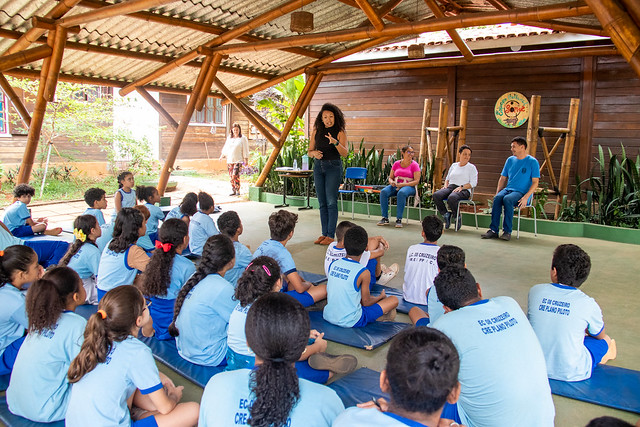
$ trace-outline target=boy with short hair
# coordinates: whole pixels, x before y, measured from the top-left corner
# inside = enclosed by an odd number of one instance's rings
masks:
[[[439,248],[437,242],[441,236],[443,231],[443,221],[435,215],[425,217],[422,221],[422,235],[424,242],[410,246],[408,250],[404,269],[403,298],[410,303],[426,305],[427,301],[426,293],[433,284],[434,278],[438,274],[438,270],[436,261]]]
[[[97,218],[99,226],[102,227],[106,222],[103,214],[101,210],[107,208],[106,192],[102,188],[89,188],[84,194],[84,199],[87,204],[89,208],[85,210],[84,215],[91,215]]]
[[[243,232],[243,226],[238,214],[234,211],[227,211],[220,215],[217,222],[219,231],[223,234],[228,236],[232,240],[235,251],[235,263],[232,269],[226,272],[224,278],[236,288],[237,281],[253,258],[250,249],[246,246],[239,242],[239,237]]]
[[[536,335],[519,305],[513,298],[504,296],[483,299],[481,287],[467,269],[451,267],[439,272],[434,284],[446,313],[430,326],[443,332],[451,339],[461,356],[460,372],[458,377],[461,384],[461,392],[458,409],[462,424],[472,427],[521,426],[541,427],[554,425],[555,412],[546,371],[544,356]]]
[[[589,255],[578,246],[571,244],[565,244],[557,247],[554,251],[550,273],[551,283],[537,285],[530,289],[528,300],[528,317],[542,347],[546,361],[548,378],[565,381],[580,381],[590,378],[594,367],[599,363],[605,363],[617,356],[616,343],[606,333],[601,309],[595,300],[578,289],[589,275],[591,264]]]
[[[442,304],[438,297],[435,286],[431,286],[427,291],[427,310],[426,314],[422,309],[413,306],[408,313],[411,321],[416,326],[426,326],[437,319],[444,314],[444,309]],[[451,245],[444,245],[438,250],[437,257],[438,272],[439,272],[449,267],[466,268],[464,251],[459,247]]]
[[[323,318],[334,325],[348,328],[355,327],[362,327],[379,319],[384,320],[394,320],[398,299],[394,296],[387,297],[384,290],[376,298],[370,295],[368,286],[370,279],[370,272],[358,262],[368,243],[368,237],[366,231],[361,226],[354,226],[347,230],[344,237],[344,242],[347,256],[333,262],[329,269],[327,288],[327,304],[323,311]]]
[[[263,242],[255,251],[253,258],[261,256],[268,256],[274,258],[278,263],[284,277],[283,284],[281,292],[285,292],[299,301],[303,306],[308,307],[321,300],[325,299],[327,295],[327,290],[326,285],[315,285],[302,279],[297,271],[295,263],[290,253],[286,248],[286,244],[290,241],[293,236],[298,215],[285,210],[280,210],[271,214],[268,221],[270,232],[270,239]]]
[[[388,267],[381,263],[382,257],[389,248],[388,242],[381,236],[374,237],[369,237],[367,248],[363,253],[360,260],[360,264],[367,267],[371,276],[371,285],[376,284],[385,285],[396,276],[399,268],[396,262]],[[328,271],[331,263],[346,256],[346,251],[344,247],[344,235],[348,229],[356,225],[349,221],[342,221],[337,225],[335,235],[337,240],[328,245],[325,257],[324,267],[325,275],[328,275]]]
[[[193,215],[189,223],[189,240],[190,238],[189,248],[190,252],[195,255],[201,256],[205,244],[208,238],[219,233],[214,221],[210,216],[215,210],[215,205],[212,196],[205,192],[199,192],[198,197],[199,210]]]
[[[35,189],[31,186],[27,184],[19,184],[14,187],[13,194],[15,199],[14,203],[5,209],[5,213],[3,221],[13,235],[17,237],[23,237],[32,236],[37,233],[41,233],[54,236],[59,235],[63,230],[59,227],[47,229],[48,219],[43,217],[43,218],[32,219],[31,215],[27,207],[35,193]]]

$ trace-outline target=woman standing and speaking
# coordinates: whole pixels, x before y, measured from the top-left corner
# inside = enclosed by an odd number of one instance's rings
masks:
[[[337,202],[339,186],[342,179],[342,162],[341,157],[347,156],[348,152],[344,115],[338,107],[327,102],[322,107],[315,121],[309,144],[308,155],[316,159],[314,163],[314,179],[319,206],[322,234],[314,243],[324,245],[328,245],[334,241],[335,232],[338,216]]]
[[[243,162],[248,163],[249,152],[248,141],[246,137],[242,135],[241,129],[239,123],[233,123],[231,130],[231,134],[223,146],[220,158],[226,157],[232,192],[229,196],[240,195],[240,180],[239,175]]]

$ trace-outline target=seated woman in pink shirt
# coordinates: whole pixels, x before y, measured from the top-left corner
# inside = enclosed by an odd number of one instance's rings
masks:
[[[398,228],[402,228],[402,220],[407,198],[416,195],[416,187],[420,179],[420,168],[417,162],[413,160],[414,149],[408,145],[401,148],[402,160],[394,162],[389,178],[389,185],[380,191],[380,202],[382,214],[382,218],[376,225],[389,225],[388,213],[390,197],[397,197],[397,219],[395,225]]]

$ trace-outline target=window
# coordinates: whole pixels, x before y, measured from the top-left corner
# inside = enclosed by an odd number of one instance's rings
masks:
[[[192,116],[190,123],[193,124],[205,124],[209,125],[214,124],[224,124],[224,108],[221,104],[221,99],[217,98],[208,97],[205,105],[202,111],[195,111]]]
[[[0,135],[9,135],[8,116],[8,112],[9,104],[8,100],[2,91],[0,91]]]

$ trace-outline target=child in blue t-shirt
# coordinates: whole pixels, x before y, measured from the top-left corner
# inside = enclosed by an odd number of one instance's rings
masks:
[[[369,292],[370,272],[358,262],[368,243],[368,236],[363,227],[355,226],[346,231],[344,241],[347,256],[332,263],[329,269],[327,288],[327,304],[323,311],[323,318],[329,322],[342,327],[361,327],[373,322],[377,319],[386,320],[391,320],[395,318],[398,299],[394,296],[387,297],[384,290],[376,297],[372,297]]]
[[[306,348],[310,326],[308,313],[301,304],[289,296],[281,293],[270,292],[256,300],[249,309],[246,320],[246,337],[248,345],[255,353],[256,366],[252,369],[240,369],[221,373],[212,377],[206,386],[202,397],[199,426],[227,426],[243,424],[250,419],[251,425],[264,426],[306,426],[329,427],[338,414],[344,410],[344,405],[335,392],[326,386],[298,378],[295,366]]]
[[[419,426],[459,425],[460,421],[455,404],[460,394],[460,384],[457,379],[460,365],[459,354],[450,339],[440,331],[429,328],[408,328],[396,335],[391,342],[386,361],[386,367],[380,374],[380,390],[390,395],[390,402],[381,397],[375,401],[362,402],[342,413],[333,423],[333,427],[369,426],[386,426],[390,427]]]
[[[76,271],[82,280],[86,296],[86,303],[91,304],[97,304],[98,299],[96,285],[101,255],[101,253],[97,246],[96,241],[102,234],[102,230],[96,217],[88,214],[84,214],[77,217],[74,221],[74,234],[75,240],[70,246],[67,252],[60,261],[59,266],[67,266]]]
[[[291,254],[286,248],[287,243],[292,239],[298,217],[298,215],[285,210],[280,210],[271,214],[268,221],[271,239],[265,241],[258,247],[254,253],[254,258],[261,256],[269,256],[273,258],[277,261],[284,276],[285,280],[281,291],[285,292],[295,298],[306,307],[308,307],[321,300],[325,299],[327,295],[327,290],[326,285],[315,285],[302,279],[297,271],[295,263]]]
[[[253,260],[248,266],[238,281],[235,293],[235,298],[238,302],[230,317],[227,335],[228,348],[227,355],[228,370],[247,368],[253,368],[255,360],[255,353],[248,347],[245,332],[245,328],[247,313],[254,302],[263,295],[273,292],[279,292],[282,284],[280,269],[276,261],[272,257],[262,256]],[[351,373],[357,367],[357,359],[351,355],[332,356],[326,353],[327,343],[323,338],[323,334],[311,329],[309,336],[310,342],[295,366],[299,377],[318,383],[326,383],[334,373],[343,374]]]
[[[106,224],[102,210],[107,208],[106,192],[103,189],[94,187],[87,190],[84,195],[84,199],[87,204],[89,208],[85,210],[84,215],[92,215],[96,217],[101,228]]]
[[[566,381],[580,381],[590,378],[594,367],[599,363],[603,364],[617,356],[616,342],[606,334],[602,312],[595,300],[578,289],[588,277],[591,267],[590,256],[578,246],[571,244],[557,246],[553,255],[551,270],[551,283],[536,285],[530,290],[528,300],[528,318],[540,342],[545,358],[548,376],[552,379]]]
[[[86,322],[84,318],[74,313],[77,306],[83,304],[86,297],[84,288],[78,274],[69,267],[55,267],[30,286],[26,298],[26,308],[29,324],[28,328],[29,332],[24,341],[17,356],[6,395],[9,409],[14,414],[36,422],[47,423],[64,419],[71,389],[67,376],[67,371],[71,362],[79,352],[83,339]]]
[[[196,193],[190,192],[184,196],[182,201],[179,206],[175,207],[167,214],[165,219],[174,218],[182,219],[189,226],[190,219],[197,211],[198,198]]]
[[[77,356],[72,362],[68,372],[69,382],[73,384],[65,421],[67,427],[86,426],[89,419],[92,425],[116,426],[129,427],[166,425],[179,426],[192,426],[196,424],[199,406],[196,402],[180,403],[183,387],[176,387],[169,378],[159,373],[150,349],[136,338],[141,328],[147,331],[152,322],[143,296],[137,288],[132,286],[121,286],[108,292],[100,302],[98,312],[90,317],[87,324],[85,339]],[[132,407],[144,409],[147,417],[133,420],[131,416]]]
[[[201,259],[195,272],[182,288],[176,298],[173,321],[169,327],[169,333],[176,338],[176,346],[181,357],[190,362],[206,366],[218,366],[224,364],[227,351],[227,330],[230,316],[237,303],[233,299],[235,291],[233,285],[224,279],[225,274],[234,266],[235,251],[232,241],[226,236],[219,234],[209,238],[204,246]]]
[[[217,221],[220,232],[230,238],[233,242],[236,254],[234,267],[226,273],[225,278],[228,281],[235,287],[239,278],[253,258],[250,249],[246,246],[239,242],[239,237],[243,232],[243,226],[238,214],[234,211],[228,211],[221,214]]]
[[[13,194],[15,199],[14,203],[5,209],[5,213],[3,221],[13,235],[19,237],[33,236],[34,234],[41,233],[54,236],[59,235],[63,230],[59,227],[47,229],[48,222],[48,218],[41,218],[33,219],[27,207],[35,193],[35,189],[31,186],[27,184],[19,184],[14,187]]]
[[[159,223],[160,221],[164,220],[164,212],[155,204],[160,202],[161,198],[157,189],[151,186],[138,186],[136,189],[138,200],[146,203],[142,204],[149,210],[150,215],[147,221],[147,230],[145,235],[148,236],[152,244],[154,244],[157,238]]]
[[[444,309],[442,304],[438,298],[436,287],[432,286],[426,291],[427,303],[427,313],[418,307],[412,307],[408,313],[411,321],[416,326],[426,326],[433,322],[444,314]],[[437,259],[438,273],[448,267],[466,268],[464,251],[459,247],[451,245],[444,245],[438,250]]]
[[[117,177],[118,184],[119,188],[114,195],[114,211],[112,215],[114,218],[120,210],[125,207],[134,207],[137,203],[136,199],[135,182],[133,174],[129,171],[122,171]]]
[[[0,307],[3,307],[0,311],[0,375],[9,374],[12,369],[19,349],[23,342],[28,324],[25,308],[25,297],[21,290],[24,285],[32,283],[42,276],[43,270],[38,263],[38,258],[34,250],[24,245],[15,245],[6,248],[0,252]]]
[[[98,300],[102,298],[106,292],[119,286],[133,284],[137,275],[145,270],[150,258],[144,250],[135,244],[139,237],[144,235],[146,227],[144,218],[140,211],[134,208],[122,208],[116,217],[113,234],[113,238],[102,252],[98,272],[97,284]]]
[[[198,195],[199,210],[192,217],[189,223],[189,238],[190,242],[189,247],[191,253],[197,255],[202,255],[204,245],[208,238],[219,233],[213,220],[210,216],[214,211],[215,207],[213,198],[207,193],[201,191]]]
[[[181,219],[172,218],[165,221],[160,228],[156,247],[146,268],[141,285],[141,289],[146,298],[150,298],[152,304],[149,308],[157,339],[164,340],[171,339],[168,328],[173,319],[175,301],[179,292],[196,269],[192,261],[182,256],[182,252],[189,246],[188,226]]]

